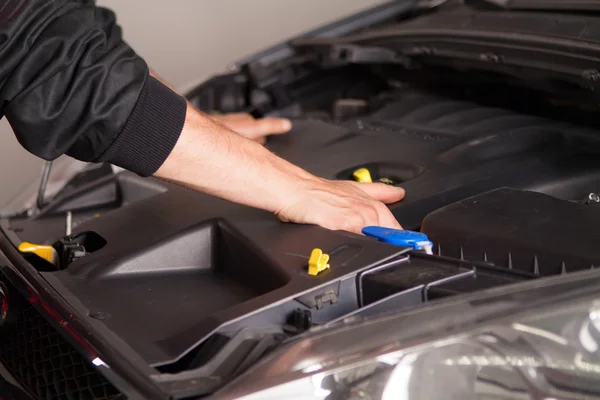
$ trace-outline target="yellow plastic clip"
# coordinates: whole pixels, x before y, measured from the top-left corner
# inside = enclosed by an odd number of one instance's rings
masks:
[[[316,248],[312,250],[311,255],[309,261],[309,267],[308,271],[309,275],[315,276],[319,273],[331,267],[328,263],[329,259],[329,255],[323,253],[321,249]]]
[[[26,242],[23,242],[19,245],[18,250],[23,253],[31,253],[35,254],[41,258],[53,264],[56,264],[58,260],[58,254],[55,249],[51,246],[47,245],[38,245]]]
[[[353,172],[353,177],[355,181],[362,183],[372,183],[372,178],[370,172],[367,168],[359,168]]]

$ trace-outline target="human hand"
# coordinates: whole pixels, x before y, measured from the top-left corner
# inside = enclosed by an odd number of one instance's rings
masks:
[[[154,176],[237,203],[265,210],[276,214],[282,221],[317,225],[334,230],[345,230],[358,233],[367,225],[377,225],[392,228],[401,228],[385,204],[401,200],[405,194],[403,189],[379,183],[360,183],[348,181],[330,181],[315,176],[279,157],[257,143],[231,131],[188,105],[186,121],[179,140],[170,155]]]
[[[316,178],[303,182],[303,187],[289,197],[289,201],[276,214],[281,221],[309,224],[315,224],[333,230],[343,230],[358,233],[366,226],[374,225],[398,229],[402,228],[390,211],[384,203],[393,203],[401,200],[405,193],[403,189],[379,183],[360,183],[349,181],[330,181]]]
[[[242,136],[255,141],[261,144],[265,144],[267,136],[279,134],[283,134],[289,131],[292,127],[291,121],[287,119],[270,117],[266,118],[256,119],[251,115],[247,113],[227,113],[223,114],[208,115],[212,120],[228,129],[237,133]],[[157,79],[167,86],[172,90],[176,92],[175,88],[159,76],[152,70],[150,70],[150,75]],[[188,107],[198,112],[202,112],[195,108],[192,104],[188,102]]]
[[[283,134],[287,132],[291,129],[292,125],[288,119],[267,117],[267,118],[255,119],[252,115],[245,113],[230,113],[221,115],[211,115],[212,119],[223,125],[227,128],[245,137],[263,144],[266,142],[266,137],[270,135]]]

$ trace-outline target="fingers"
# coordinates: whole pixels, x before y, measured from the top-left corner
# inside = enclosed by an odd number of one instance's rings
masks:
[[[405,193],[404,189],[383,184],[377,183],[373,183],[369,184],[365,183],[349,182],[354,186],[358,188],[374,200],[366,204],[361,211],[357,210],[361,218],[361,224],[351,224],[351,226],[346,228],[356,233],[360,233],[365,226],[373,225],[396,229],[402,229],[402,227],[389,209],[384,203],[393,203],[399,201],[404,197]]]
[[[292,128],[292,124],[290,120],[282,118],[267,117],[269,118],[256,119],[248,113],[230,113],[228,114],[212,116],[214,120],[219,122],[228,128],[248,138],[264,144],[266,136],[286,133]]]
[[[359,234],[362,234],[362,229],[367,226],[378,226],[395,229],[402,229],[402,227],[395,218],[389,209],[382,203],[374,201],[371,203],[366,203],[361,207],[357,207],[350,212],[341,214],[334,220],[323,221],[321,225],[329,229],[342,230]]]
[[[403,188],[397,187],[392,186],[381,183],[359,183],[350,181],[350,183],[364,192],[369,196],[377,200],[387,204],[394,203],[399,201],[404,198],[405,192]]]
[[[244,128],[245,132],[252,135],[256,137],[278,134],[282,134],[288,132],[292,127],[291,121],[287,119],[277,118],[265,118],[261,119],[255,120],[247,124]]]
[[[378,226],[389,228],[398,229],[403,229],[392,213],[386,206],[381,203],[377,203],[378,219]]]
[[[254,121],[254,117],[247,113],[229,113],[225,114],[219,114],[211,115],[212,118],[216,120],[221,121],[224,123],[229,123],[250,122]]]

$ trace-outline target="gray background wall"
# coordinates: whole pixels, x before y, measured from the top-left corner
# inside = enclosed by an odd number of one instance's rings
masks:
[[[168,1],[148,0],[143,1],[98,0],[98,4],[112,9],[116,12],[119,24],[123,27],[125,39],[152,67],[159,74],[179,90],[186,90],[214,73],[222,72],[228,63],[266,47],[328,22],[384,2],[386,0],[172,0]],[[20,147],[6,121],[2,120],[0,124],[0,206],[10,199],[19,189],[30,184],[33,179],[37,179],[42,163]]]

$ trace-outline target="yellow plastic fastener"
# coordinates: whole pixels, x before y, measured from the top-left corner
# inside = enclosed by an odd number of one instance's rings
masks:
[[[372,178],[370,172],[367,168],[360,168],[356,170],[355,170],[353,174],[353,177],[355,181],[362,183],[372,183]]]
[[[58,259],[58,254],[55,249],[51,246],[47,245],[38,245],[26,242],[23,242],[19,245],[18,250],[23,253],[32,253],[53,264],[56,264]]]
[[[328,263],[329,259],[329,255],[323,253],[321,249],[316,248],[312,250],[311,255],[309,261],[309,267],[308,271],[309,275],[315,276],[319,273],[331,267]]]

